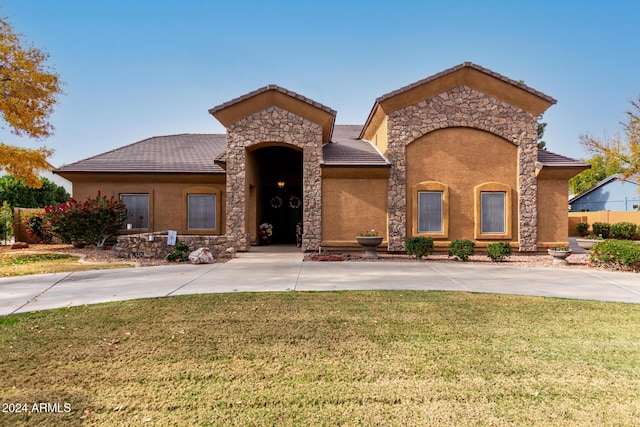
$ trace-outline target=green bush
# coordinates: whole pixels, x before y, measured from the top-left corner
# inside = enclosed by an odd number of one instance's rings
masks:
[[[463,239],[452,241],[449,245],[449,256],[453,256],[457,260],[467,261],[471,255],[473,255],[475,251],[475,243],[472,241]]]
[[[610,224],[601,222],[596,222],[592,225],[593,233],[594,235],[603,237],[605,239],[609,237],[611,228]]]
[[[581,222],[576,225],[576,230],[580,237],[581,236],[585,236],[587,233],[589,228],[589,224],[585,222]]]
[[[186,244],[181,242],[177,242],[174,246],[173,251],[168,254],[165,258],[168,261],[184,262],[189,261],[188,254],[189,256],[189,248]]]
[[[428,237],[423,237],[419,236],[405,239],[405,246],[408,255],[414,257],[418,259],[422,259],[422,257],[426,257],[432,253],[434,249],[434,242],[432,238]]]
[[[512,254],[512,249],[508,242],[498,242],[496,243],[492,243],[487,246],[487,256],[495,262],[500,262],[505,261],[506,257],[511,256]]]
[[[627,222],[620,222],[611,225],[611,234],[613,238],[618,239],[628,240],[632,240],[635,234],[637,226],[633,223]]]
[[[628,240],[606,240],[593,245],[590,251],[590,260],[594,265],[601,265],[613,269],[620,269],[625,270],[640,271],[640,245]]]

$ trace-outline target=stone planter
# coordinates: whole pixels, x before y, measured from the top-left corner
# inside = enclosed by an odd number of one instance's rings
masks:
[[[548,249],[548,253],[553,257],[553,265],[568,265],[566,258],[572,254],[572,250],[560,250]]]
[[[599,242],[605,241],[603,240],[590,239],[582,238],[576,238],[576,242],[578,245],[580,247],[587,250],[590,250],[592,246]]]
[[[383,237],[379,236],[358,236],[357,239],[358,244],[364,248],[364,253],[363,258],[368,259],[374,259],[378,258],[376,251],[377,246],[378,246],[382,243]]]

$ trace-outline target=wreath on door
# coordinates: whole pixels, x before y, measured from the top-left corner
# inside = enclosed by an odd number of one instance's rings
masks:
[[[301,199],[294,195],[291,195],[289,199],[289,204],[290,208],[294,209],[298,209],[301,205]]]
[[[281,207],[283,202],[282,198],[278,196],[275,196],[270,199],[270,204],[272,208],[277,209]]]

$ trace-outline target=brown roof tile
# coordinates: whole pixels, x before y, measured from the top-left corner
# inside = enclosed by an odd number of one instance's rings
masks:
[[[447,75],[464,68],[473,68],[481,72],[501,80],[518,87],[543,99],[553,104],[557,104],[557,100],[543,93],[532,88],[521,82],[516,81],[498,73],[471,62],[465,62],[456,66],[455,66],[431,76],[408,85],[383,95],[376,99],[376,102],[379,103],[389,98]]]
[[[538,150],[537,161],[541,166],[552,167],[580,167],[589,166],[589,164],[579,160],[577,160],[561,155],[545,150]]]
[[[176,135],[153,137],[86,159],[59,168],[56,172],[101,172],[132,173],[136,172],[147,173],[224,173],[223,169],[213,162],[224,152],[226,145],[226,136],[222,134],[182,134]]]
[[[297,93],[274,84],[270,84],[241,96],[209,109],[209,113],[213,114],[218,111],[253,97],[270,90],[274,90],[309,104],[335,116],[336,115],[336,111],[327,106]]]
[[[376,150],[376,149],[370,142],[358,139],[362,126],[360,125],[336,125],[334,129],[332,141],[323,146],[323,162],[325,165],[370,166],[385,166],[389,164],[386,158]]]

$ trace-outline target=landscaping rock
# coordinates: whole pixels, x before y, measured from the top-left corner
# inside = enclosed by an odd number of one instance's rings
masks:
[[[29,244],[25,242],[16,242],[11,245],[11,249],[24,249],[29,248]]]
[[[192,264],[206,264],[213,263],[213,257],[211,253],[209,248],[202,247],[190,253],[188,258]]]

